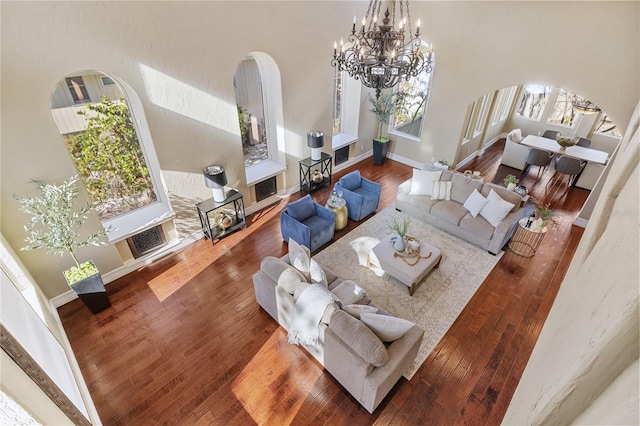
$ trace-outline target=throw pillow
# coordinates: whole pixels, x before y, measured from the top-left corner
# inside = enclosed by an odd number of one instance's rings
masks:
[[[452,182],[450,181],[446,182],[440,181],[434,181],[433,183],[431,199],[434,200],[451,200],[451,194]]]
[[[327,305],[321,319],[321,322],[325,324],[330,325],[330,321],[332,316],[334,312],[340,310],[340,309],[339,305],[335,302]]]
[[[317,262],[310,257],[310,252],[308,248],[297,243],[297,242],[290,238],[289,241],[289,258],[292,266],[303,275],[308,283],[317,283],[328,287],[327,279],[323,269]]]
[[[410,328],[414,326],[414,323],[404,319],[387,315],[368,313],[362,313],[360,319],[366,325],[384,342],[391,342],[396,340],[403,336]]]
[[[491,190],[487,197],[488,201],[482,209],[479,214],[489,222],[495,229],[500,223],[508,214],[515,205],[504,200],[492,189]]]
[[[332,293],[338,297],[343,306],[357,303],[366,296],[368,296],[367,292],[353,281],[351,280],[345,280],[340,284],[333,289]]]
[[[356,318],[360,319],[362,313],[378,313],[378,308],[374,306],[358,304],[351,304],[343,306],[343,310]]]
[[[384,366],[388,360],[388,353],[386,348],[382,341],[363,323],[345,312],[338,310],[333,313],[329,329],[341,340],[350,346],[348,347],[366,361],[376,367]]]
[[[477,189],[474,189],[467,199],[463,205],[470,213],[474,217],[476,217],[482,209],[487,203],[489,201],[485,197],[480,194]]]
[[[439,181],[442,174],[442,170],[438,171],[427,171],[416,169],[414,169],[411,184],[410,194],[415,195],[425,195],[429,196],[432,195],[433,181]]]
[[[305,281],[305,277],[293,267],[281,259],[269,256],[264,258],[261,264],[261,270],[264,272],[281,287],[290,294],[294,294],[296,287],[301,281]]]

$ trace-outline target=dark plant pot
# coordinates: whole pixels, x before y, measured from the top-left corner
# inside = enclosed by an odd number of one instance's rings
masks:
[[[111,306],[102,278],[100,273],[96,273],[73,284],[69,285],[93,314],[96,314]]]
[[[376,139],[373,139],[373,159],[374,165],[381,165],[385,162],[390,144],[390,140],[385,141],[387,142],[382,142]]]

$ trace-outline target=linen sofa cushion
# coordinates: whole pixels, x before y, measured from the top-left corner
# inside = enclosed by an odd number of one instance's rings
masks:
[[[452,182],[433,181],[433,185],[431,199],[434,200],[450,200],[451,194]]]
[[[513,191],[510,191],[505,188],[498,185],[489,184],[485,184],[482,189],[481,194],[486,197],[487,197],[492,190],[504,200],[512,204],[513,206],[511,210],[513,213],[519,209],[522,202],[522,197]]]
[[[356,318],[360,319],[361,313],[378,313],[378,308],[374,306],[369,305],[357,304],[351,304],[343,306],[343,310]]]
[[[311,258],[308,248],[299,244],[292,239],[289,239],[289,258],[293,267],[304,276],[305,281],[309,283],[316,283],[321,284],[325,287],[328,287],[327,278],[321,265]]]
[[[415,195],[423,195],[432,196],[433,181],[439,181],[442,174],[442,170],[436,171],[426,171],[417,169],[413,169],[413,176],[411,181],[411,185],[410,194]]]
[[[475,217],[479,214],[483,207],[487,204],[488,200],[483,196],[480,193],[477,189],[474,189],[467,199],[463,205],[465,209],[467,209],[472,216]]]
[[[341,284],[335,287],[331,292],[338,297],[343,306],[357,303],[361,301],[365,296],[368,296],[366,290],[359,286],[352,280],[344,280]]]
[[[415,324],[407,320],[400,318],[387,315],[368,313],[361,313],[360,320],[372,330],[381,341],[386,342],[391,342],[396,340],[403,336],[407,331],[415,325]]]
[[[332,315],[329,327],[347,346],[366,361],[376,367],[380,367],[386,364],[388,360],[388,353],[382,341],[362,322],[342,310],[338,310]]]
[[[361,175],[358,169],[350,173],[349,173],[341,178],[340,181],[341,186],[349,190],[353,190],[361,186]]]
[[[488,201],[482,209],[479,214],[486,219],[489,223],[496,228],[513,208],[513,204],[503,200],[492,188],[487,198]]]
[[[306,277],[289,264],[279,258],[268,256],[261,261],[261,270],[264,272],[279,286],[286,290],[290,294],[294,294],[297,285],[302,281],[306,281]]]
[[[462,218],[459,224],[460,228],[470,232],[487,240],[492,238],[495,231],[495,227],[494,227],[486,220],[481,216],[474,217],[470,214],[468,214],[463,218]]]
[[[446,222],[451,224],[458,225],[463,217],[464,217],[470,213],[460,203],[453,201],[441,200],[431,207],[430,214]]]
[[[469,196],[473,191],[475,189],[480,192],[483,185],[482,181],[470,178],[463,175],[459,173],[455,173],[452,177],[451,181],[453,182],[452,187],[451,196],[451,200],[458,202],[462,204],[467,200]]]
[[[313,200],[308,193],[306,196],[298,200],[288,203],[286,207],[286,210],[289,215],[298,221],[301,222],[312,216],[316,215],[316,209]]]
[[[331,319],[331,318],[336,311],[340,310],[340,307],[338,303],[334,302],[327,305],[324,312],[322,317],[321,318],[321,322],[327,325],[330,325]]]

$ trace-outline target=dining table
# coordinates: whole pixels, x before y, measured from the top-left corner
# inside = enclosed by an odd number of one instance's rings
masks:
[[[552,152],[558,154],[565,155],[585,161],[600,164],[606,164],[609,155],[607,152],[575,145],[570,147],[563,148],[553,139],[543,137],[534,135],[528,135],[520,142],[521,144]]]

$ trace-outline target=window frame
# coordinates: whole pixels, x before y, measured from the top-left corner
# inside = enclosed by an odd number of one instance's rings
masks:
[[[420,125],[416,136],[397,129],[395,127],[395,114],[392,114],[389,120],[388,129],[389,134],[391,134],[411,140],[419,142],[421,140],[426,116],[432,88],[436,62],[435,55],[432,51],[432,62],[430,71],[423,70],[420,76],[412,77],[408,80],[412,82],[416,80],[420,82],[421,75],[425,74],[427,76],[424,79],[426,86],[426,94],[423,105],[421,106],[422,112],[420,116]],[[424,50],[432,50],[432,48],[431,44],[423,40],[421,42],[420,48]],[[393,92],[397,95],[400,89],[400,85],[397,85]],[[413,89],[415,84],[410,84],[408,89]]]
[[[136,92],[124,81],[110,74],[101,71],[91,70],[82,72],[83,75],[94,75],[98,76],[107,75],[115,82],[128,106],[129,113],[131,117],[153,186],[156,197],[156,201],[107,219],[100,219],[101,224],[107,231],[107,239],[110,244],[114,244],[140,232],[158,225],[174,218],[175,214],[170,205],[167,193],[162,181],[161,170],[142,103]],[[68,76],[63,78],[65,82]],[[54,109],[52,108],[52,120]]]

